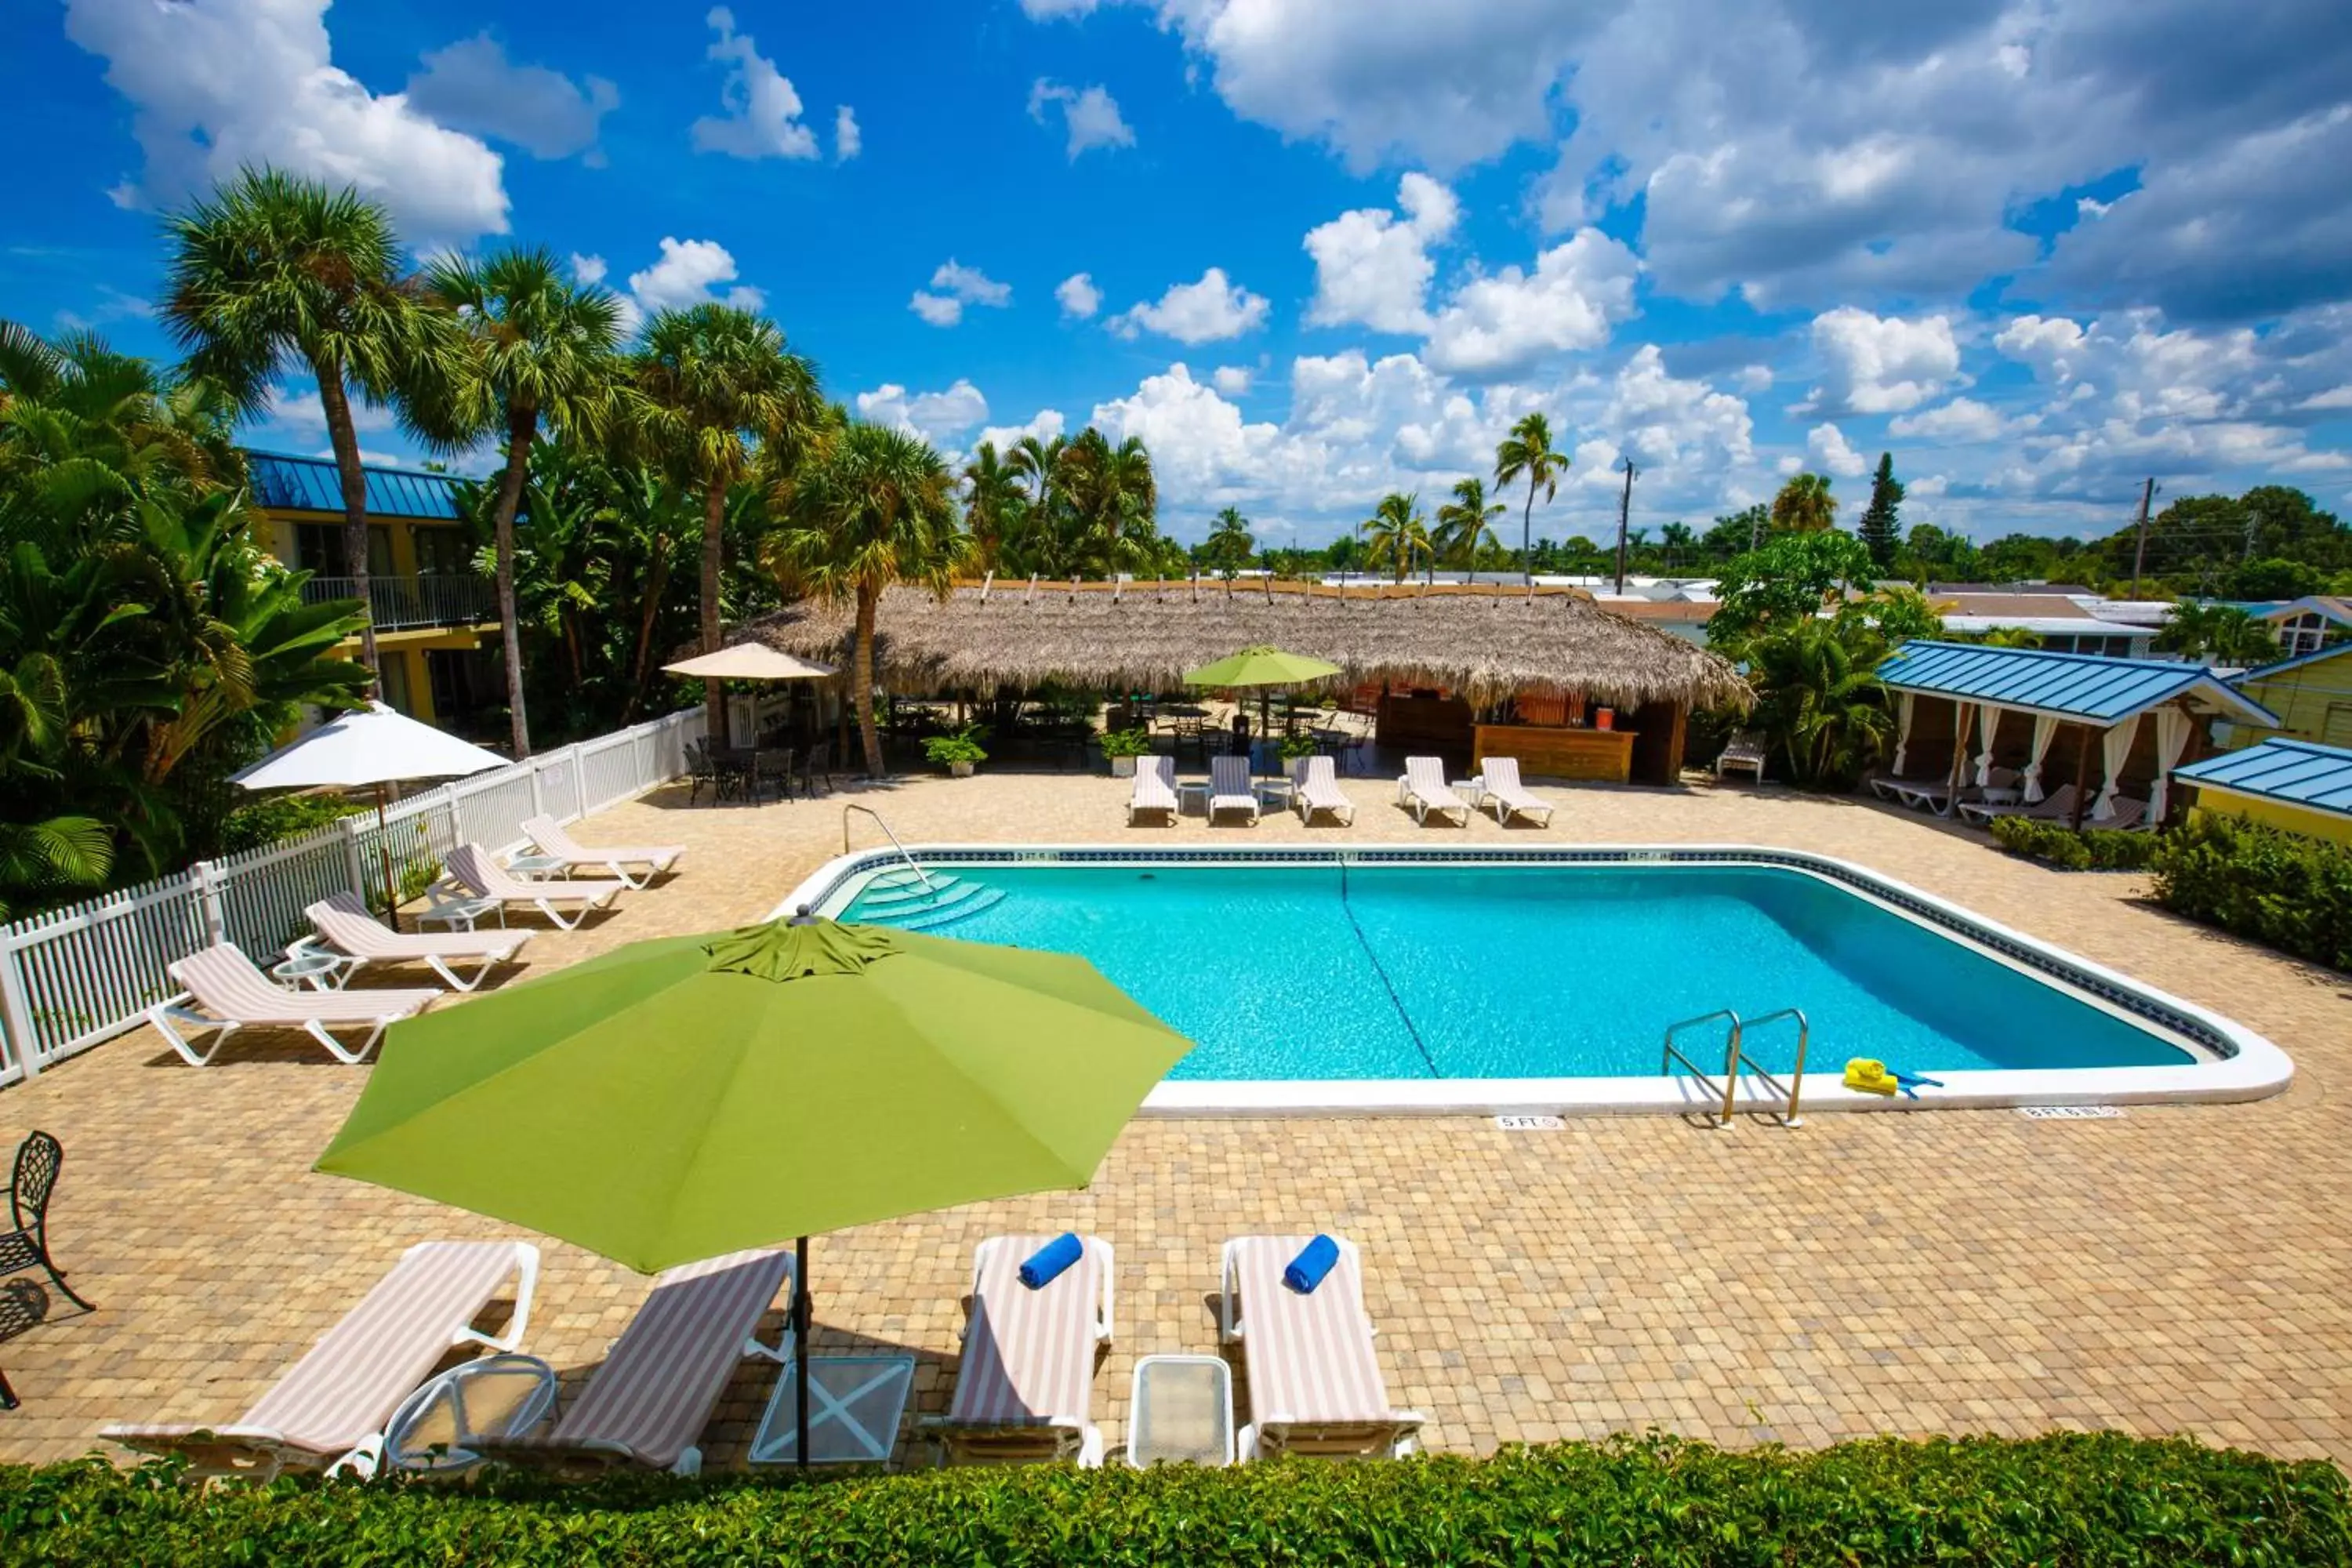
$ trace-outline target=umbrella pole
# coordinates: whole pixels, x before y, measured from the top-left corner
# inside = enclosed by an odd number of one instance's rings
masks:
[[[385,921],[393,931],[398,932],[396,891],[393,880],[388,845],[388,826],[386,815],[386,793],[384,784],[380,782],[374,785],[379,823],[379,856],[386,899]]]
[[[808,1238],[803,1235],[795,1241],[794,1287],[793,1312],[796,1421],[796,1464],[803,1471],[809,1464],[808,1374],[808,1339],[811,1312],[811,1299],[808,1284]]]

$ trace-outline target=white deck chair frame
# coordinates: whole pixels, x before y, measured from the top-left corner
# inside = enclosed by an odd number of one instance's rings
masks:
[[[494,900],[500,927],[505,927],[507,909],[517,904],[536,910],[562,931],[575,930],[591,912],[609,907],[626,887],[626,883],[555,880],[541,883],[521,881],[499,865],[480,844],[467,844],[451,852],[444,882],[427,889],[428,908],[423,918],[450,920],[472,930],[472,918],[462,911],[483,900]],[[555,906],[558,901],[580,906],[577,913],[567,920]],[[461,858],[471,864],[473,870],[460,869]]]
[[[1083,1468],[1101,1468],[1105,1452],[1103,1436],[1087,1410],[1073,1415],[1058,1413],[1036,1426],[963,1423],[948,1416],[927,1416],[919,1423],[919,1431],[933,1443],[939,1460],[1003,1461],[1034,1458],[1074,1462]],[[1097,1237],[1086,1237],[1083,1245],[1095,1255],[1099,1285],[1097,1304],[1091,1328],[1095,1345],[1109,1344],[1114,1339],[1116,1254],[1112,1244]],[[1016,1237],[992,1235],[975,1247],[967,1295],[976,1309],[980,1288],[991,1258],[1000,1249],[1015,1245]],[[968,1339],[972,1316],[969,1310],[959,1332],[960,1342]]]
[[[1302,825],[1308,824],[1317,812],[1327,812],[1339,818],[1342,826],[1352,826],[1356,805],[1339,787],[1335,760],[1328,755],[1318,755],[1300,759],[1295,773],[1293,799]]]
[[[1556,806],[1533,795],[1521,784],[1517,758],[1490,756],[1484,761],[1480,804],[1492,808],[1498,826],[1507,825],[1511,816],[1524,815],[1536,819],[1540,826],[1548,828]]]
[[[1256,826],[1260,817],[1260,806],[1256,792],[1251,783],[1248,757],[1229,754],[1211,759],[1212,783],[1208,804],[1208,820],[1213,824],[1221,812],[1246,812],[1250,825]],[[1237,793],[1228,787],[1237,779],[1241,787]]]
[[[528,931],[502,931],[497,935],[453,932],[448,938],[425,939],[403,938],[382,928],[353,895],[344,893],[305,908],[319,934],[299,939],[287,951],[289,958],[307,952],[341,959],[342,965],[331,981],[338,990],[369,963],[424,963],[456,991],[472,993],[499,963],[512,961],[533,934]],[[481,961],[470,978],[463,978],[450,966],[450,960],[474,958]],[[358,926],[345,921],[361,921],[382,934],[385,946],[378,946],[373,939],[362,936]],[[341,939],[316,912],[324,908],[339,918],[335,927],[345,933]],[[448,949],[445,952],[425,951],[426,942]],[[344,942],[374,948],[364,952]]]
[[[1147,753],[1135,759],[1136,768],[1128,807],[1128,825],[1134,827],[1140,813],[1163,812],[1171,827],[1178,824],[1181,801],[1174,787],[1173,757]]]
[[[601,847],[579,844],[553,816],[542,815],[524,820],[521,828],[541,853],[566,862],[565,870],[585,868],[605,870],[633,890],[644,889],[655,876],[671,872],[685,852],[686,846],[643,847],[639,846]],[[632,876],[626,868],[629,865],[647,868],[642,876]]]
[[[1306,1423],[1287,1422],[1279,1412],[1259,1412],[1253,1408],[1253,1422],[1239,1434],[1238,1456],[1242,1463],[1291,1449],[1327,1455],[1356,1451],[1352,1439],[1362,1436],[1385,1447],[1386,1457],[1402,1459],[1413,1454],[1425,1416],[1418,1411],[1392,1409],[1384,1417]],[[1221,1342],[1242,1345],[1247,1356],[1245,1310],[1240,1302],[1238,1249],[1244,1238],[1231,1238],[1221,1247],[1219,1306]],[[1333,1237],[1360,1289],[1362,1279],[1361,1251],[1350,1238]],[[1379,1331],[1365,1313],[1367,1332],[1376,1337]]]
[[[298,1004],[335,997],[352,1005],[327,1017],[315,1016],[320,1009],[307,1005],[278,1015],[236,1017],[213,1012],[189,989],[147,1010],[147,1021],[190,1066],[207,1066],[231,1037],[245,1027],[298,1029],[310,1036],[338,1060],[351,1066],[364,1063],[391,1025],[417,1014],[441,993],[414,990],[284,992]],[[364,1026],[369,1032],[357,1047],[347,1046],[331,1032],[330,1026]],[[192,1037],[213,1032],[210,1047],[199,1052]],[[181,963],[166,968],[175,980],[180,980]],[[274,991],[284,991],[264,975],[261,982]],[[296,1016],[297,1011],[313,1013],[310,1017]]]
[[[1406,773],[1398,778],[1398,805],[1413,810],[1417,825],[1424,826],[1431,811],[1455,817],[1458,825],[1466,827],[1475,808],[1451,787],[1444,779],[1443,760],[1435,757],[1407,757]]]

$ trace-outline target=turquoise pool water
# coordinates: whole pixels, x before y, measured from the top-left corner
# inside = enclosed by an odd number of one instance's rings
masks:
[[[1673,1021],[1729,1005],[1749,1018],[1795,1005],[1812,1023],[1810,1071],[1837,1070],[1850,1056],[1875,1057],[1911,1071],[2182,1065],[2195,1058],[2164,1038],[1835,885],[1795,870],[1766,866],[986,866],[950,867],[944,894],[893,886],[889,873],[861,889],[839,918],[929,927],[958,938],[1079,953],[1197,1046],[1170,1076],[1188,1079],[1328,1079],[1656,1076],[1663,1030]],[[1753,1032],[1744,1048],[1769,1069],[1793,1064],[1794,1029]]]

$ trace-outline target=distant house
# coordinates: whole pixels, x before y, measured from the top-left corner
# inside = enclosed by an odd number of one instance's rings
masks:
[[[2231,816],[2341,844],[2352,845],[2352,749],[2275,737],[2242,750],[2221,752],[2177,771],[2176,779],[2194,789],[2193,813]]]
[[[2330,746],[2352,746],[2352,640],[2326,646],[2234,677],[2231,683],[2280,717],[2279,733]],[[2235,731],[2227,742],[2240,746],[2250,745],[2273,731]]]
[[[2318,651],[2322,647],[2352,639],[2352,598],[2335,595],[2311,595],[2256,611],[2257,617],[2273,626],[2284,655],[2289,659]]]
[[[2147,656],[2157,628],[2108,618],[2097,598],[2053,592],[1997,592],[1972,590],[1931,591],[1928,597],[1942,617],[1947,634],[1979,635],[2003,628],[2021,628],[2034,635],[2045,651],[2137,658]]]

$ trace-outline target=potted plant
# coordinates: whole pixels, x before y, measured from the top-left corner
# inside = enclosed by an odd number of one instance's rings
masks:
[[[987,754],[977,742],[978,725],[968,725],[961,730],[929,737],[923,742],[927,758],[934,765],[945,766],[952,777],[970,777],[977,763],[986,760]]]
[[[1147,730],[1139,728],[1106,731],[1101,740],[1102,750],[1109,763],[1113,777],[1132,777],[1136,771],[1136,758],[1149,753],[1151,748],[1151,737]]]
[[[1302,759],[1317,754],[1319,748],[1313,737],[1302,734],[1288,734],[1280,739],[1277,749],[1286,774],[1297,777],[1296,763]]]

